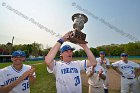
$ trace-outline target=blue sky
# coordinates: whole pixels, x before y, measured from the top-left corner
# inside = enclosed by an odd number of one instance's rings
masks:
[[[19,44],[29,44],[35,42],[40,43],[44,45],[44,48],[53,46],[59,38],[60,36],[73,29],[72,27],[73,23],[71,19],[71,16],[76,13],[83,13],[88,16],[88,21],[85,25],[84,29],[81,31],[87,34],[86,41],[88,41],[88,46],[91,47],[95,47],[103,45],[114,44],[122,44],[130,42],[133,42],[137,40],[140,40],[140,5],[140,1],[138,0],[83,0],[63,0],[59,1],[55,0],[0,0],[0,42],[1,44],[5,44],[12,41],[12,37],[14,36],[14,45]],[[78,45],[72,44],[68,42],[64,44],[69,44],[76,48],[79,48]],[[39,24],[45,27],[50,30],[45,30],[38,25]],[[33,18],[34,22],[30,20]]]

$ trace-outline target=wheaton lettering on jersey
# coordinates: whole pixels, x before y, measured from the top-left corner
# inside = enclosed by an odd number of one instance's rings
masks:
[[[73,73],[78,73],[78,72],[77,68],[63,68],[65,69],[61,69],[62,74]]]
[[[15,77],[11,78],[5,81],[4,84],[5,85],[7,85],[17,80],[19,77]],[[23,80],[28,80],[28,77],[27,77]]]
[[[132,66],[126,65],[128,66],[123,66],[120,68],[124,69],[127,68],[134,69]]]

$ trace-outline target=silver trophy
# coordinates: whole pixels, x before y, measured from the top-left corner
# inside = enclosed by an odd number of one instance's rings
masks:
[[[77,44],[77,43],[80,44],[84,44],[89,42],[85,41],[86,37],[86,34],[81,32],[81,31],[84,27],[84,25],[88,20],[87,16],[83,14],[77,13],[72,16],[72,21],[74,22],[73,26],[74,30],[70,32],[69,39],[70,42]]]

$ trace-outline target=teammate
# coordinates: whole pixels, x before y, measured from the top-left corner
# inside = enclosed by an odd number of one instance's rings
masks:
[[[97,64],[101,65],[104,69],[105,71],[106,78],[103,85],[104,87],[104,93],[108,93],[109,83],[108,72],[107,72],[110,67],[110,63],[109,58],[108,60],[105,56],[105,52],[104,51],[100,51],[100,57],[98,58],[96,58]]]
[[[103,83],[104,85],[104,81],[106,78],[105,71],[103,67],[99,65],[97,65],[94,67],[92,66],[88,68],[87,69],[86,73],[89,78],[88,80],[89,88],[89,92],[87,93],[104,93],[104,88]]]
[[[69,32],[67,33],[60,39],[58,41],[54,46],[49,52],[45,58],[45,61],[48,67],[47,68],[47,69],[49,73],[53,73],[55,75],[56,79],[56,85],[57,93],[82,93],[82,87],[81,87],[82,85],[80,72],[81,70],[85,70],[85,68],[96,64],[96,60],[94,56],[90,50],[87,46],[86,44],[79,44],[84,50],[86,52],[88,59],[89,60],[76,61],[72,61],[73,52],[74,48],[72,48],[72,47],[68,45],[64,45],[61,49],[61,54],[62,58],[61,60],[63,61],[56,62],[54,59],[54,58],[62,44],[69,39],[67,39],[69,36]]]
[[[22,63],[26,58],[25,52],[24,52],[20,50],[16,50],[18,51],[14,51],[12,54],[12,58],[11,59],[13,62],[13,64],[2,69],[1,68],[0,75],[0,93],[30,93],[29,83],[34,83],[35,81],[35,68],[30,67],[32,66],[26,65],[25,65]]]
[[[138,83],[138,82],[137,78],[136,80],[135,69],[140,69],[140,65],[134,62],[128,60],[128,54],[124,53],[121,54],[121,59],[123,59],[114,63],[112,63],[112,65],[113,69],[121,75],[121,93],[127,93],[131,92],[136,93],[140,93],[140,87]]]

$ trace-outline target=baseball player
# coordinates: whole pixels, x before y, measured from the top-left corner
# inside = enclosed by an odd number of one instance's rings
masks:
[[[104,69],[105,70],[106,78],[103,85],[104,87],[104,93],[108,93],[109,83],[108,72],[107,72],[110,67],[110,63],[109,58],[108,60],[105,56],[105,52],[104,51],[100,51],[100,57],[98,58],[96,58],[97,64],[101,65]]]
[[[136,80],[135,69],[140,69],[140,65],[134,62],[128,60],[128,54],[124,53],[122,53],[121,56],[121,60],[114,63],[112,63],[112,65],[113,69],[121,75],[121,93],[130,93],[128,92],[136,93],[140,93],[140,87],[138,83],[138,82],[137,78]]]
[[[103,83],[104,85],[104,81],[106,78],[105,71],[103,67],[97,64],[95,67],[92,66],[88,68],[87,69],[86,73],[89,78],[88,80],[89,88],[89,92],[87,93],[104,93],[104,88]]]
[[[61,49],[61,54],[62,58],[61,60],[63,61],[58,61],[57,63],[54,59],[54,58],[62,44],[69,39],[66,39],[69,37],[69,33],[67,33],[60,39],[59,39],[52,49],[51,49],[45,58],[45,61],[47,65],[47,69],[49,73],[53,73],[55,75],[56,79],[56,85],[57,93],[82,93],[82,84],[80,72],[81,70],[85,70],[85,68],[96,64],[96,60],[94,56],[90,50],[87,46],[86,44],[80,44],[80,45],[85,51],[87,55],[88,59],[89,60],[76,61],[72,61],[73,52],[74,48],[72,48],[72,47],[68,45],[64,45]]]
[[[12,58],[11,59],[13,62],[13,64],[2,69],[1,68],[0,75],[0,93],[30,93],[30,88],[29,83],[33,83],[35,80],[35,68],[30,67],[32,66],[22,64],[22,62],[26,59],[25,57],[26,55],[24,54],[26,53],[20,50],[16,51],[15,50],[12,54]]]

